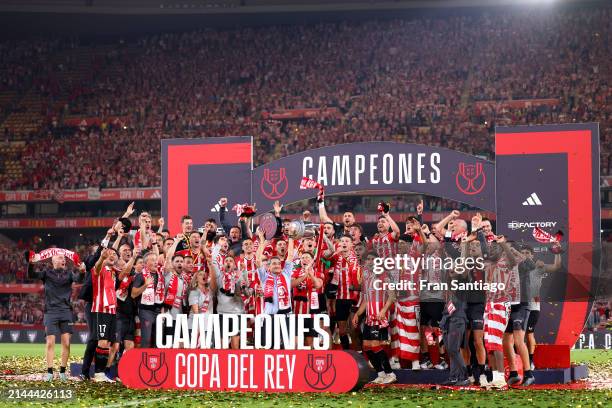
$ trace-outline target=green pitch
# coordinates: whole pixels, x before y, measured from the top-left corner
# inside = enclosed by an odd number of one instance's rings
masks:
[[[340,407],[344,408],[361,407],[373,408],[375,406],[386,407],[516,407],[523,406],[546,407],[606,407],[612,399],[612,390],[525,390],[515,389],[507,391],[459,391],[404,388],[371,388],[348,394],[327,394],[323,393],[301,394],[287,394],[199,392],[139,391],[130,390],[119,384],[99,384],[90,382],[46,383],[30,381],[0,380],[0,406],[14,407],[21,406],[50,406],[50,403],[28,401],[12,402],[7,399],[8,390],[14,387],[34,388],[66,387],[74,392],[74,399],[60,402],[62,407],[127,407],[131,406],[162,407],[247,407],[251,408],[272,406],[279,407]],[[6,374],[6,370],[11,370],[16,374],[44,373],[44,346],[28,344],[0,344],[0,374]],[[612,379],[612,351],[590,350],[572,350],[572,361],[588,363],[592,373],[598,373]],[[84,349],[83,345],[72,345],[72,361],[79,361]],[[56,356],[60,357],[58,346]]]

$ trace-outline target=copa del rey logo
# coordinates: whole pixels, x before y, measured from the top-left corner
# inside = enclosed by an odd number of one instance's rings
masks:
[[[264,173],[260,183],[260,188],[263,195],[270,200],[277,200],[283,197],[287,193],[289,185],[286,175],[286,168],[282,167],[274,170],[265,168]]]
[[[220,391],[312,392],[324,391],[341,393],[350,391],[357,387],[360,377],[360,369],[367,369],[364,358],[357,353],[341,351],[291,350],[243,350],[181,349],[132,349],[125,353],[119,364],[119,373],[123,383],[129,388],[140,389],[152,388],[175,389],[188,389]]]
[[[482,163],[468,164],[460,162],[458,166],[458,169],[456,177],[456,186],[461,192],[467,195],[474,195],[480,193],[484,188],[486,184],[486,175],[483,169]]]

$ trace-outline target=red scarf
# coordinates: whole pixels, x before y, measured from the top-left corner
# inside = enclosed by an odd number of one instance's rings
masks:
[[[132,276],[128,275],[128,276],[124,277],[122,281],[120,283],[119,287],[116,292],[116,296],[119,300],[124,301],[127,299],[127,295],[128,295],[127,291],[129,287],[133,280],[133,274]]]
[[[148,287],[145,290],[142,294],[141,301],[142,304],[147,305],[162,304],[164,300],[164,280],[163,276],[159,273],[157,273],[158,277],[157,287],[154,287],[154,279]],[[148,277],[154,276],[145,268],[142,273],[145,282]]]
[[[225,271],[223,275],[223,288],[219,290],[224,294],[228,296],[234,296],[235,292],[236,280],[236,275],[235,271]]]
[[[43,250],[39,253],[35,253],[34,251],[29,251],[29,262],[36,262],[48,259],[56,255],[62,255],[70,259],[76,265],[80,265],[81,262],[78,254],[72,251],[66,249],[58,248],[51,248]]]
[[[176,300],[181,300],[177,298],[178,289],[179,285],[179,277],[173,273],[168,286],[168,290],[165,297],[164,303],[166,306],[173,307]]]
[[[285,277],[282,273],[278,275],[279,279],[277,286],[277,290],[279,310],[286,310],[290,309],[289,294],[289,288],[286,281]],[[274,281],[275,276],[273,273],[269,273],[264,286],[264,297],[266,302],[273,303],[274,289]]]

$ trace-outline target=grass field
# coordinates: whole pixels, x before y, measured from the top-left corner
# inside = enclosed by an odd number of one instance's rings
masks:
[[[68,387],[74,392],[75,398],[61,402],[62,407],[112,407],[133,406],[162,407],[170,406],[191,407],[264,407],[268,406],[285,407],[370,407],[377,405],[384,407],[509,407],[527,406],[540,407],[601,407],[610,406],[612,390],[530,390],[514,389],[506,391],[460,391],[405,388],[388,388],[374,387],[347,394],[314,393],[310,394],[283,394],[215,392],[175,392],[151,390],[145,391],[132,391],[119,384],[99,384],[88,382],[70,382],[66,384],[56,381],[50,384],[30,381],[0,380],[0,406],[50,406],[50,403],[32,401],[12,402],[6,398],[8,389],[15,387],[33,388]],[[43,345],[26,344],[1,344],[0,349],[0,374],[11,368],[17,374],[44,373]],[[572,361],[587,363],[592,373],[609,378],[612,373],[612,351],[588,350],[572,350]],[[71,360],[78,361],[83,352],[83,345],[73,345]]]

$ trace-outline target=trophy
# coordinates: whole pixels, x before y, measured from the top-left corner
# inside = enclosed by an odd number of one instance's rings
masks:
[[[282,224],[278,218],[273,214],[269,213],[265,213],[260,217],[259,221],[259,225],[262,229],[264,233],[266,240],[270,240],[281,233],[282,229]]]
[[[290,222],[289,228],[289,232],[288,237],[295,239],[300,239],[304,237],[309,238],[314,237],[317,225],[318,224],[310,223],[306,224],[301,220],[294,220]]]

